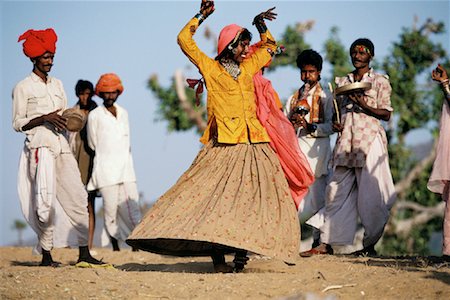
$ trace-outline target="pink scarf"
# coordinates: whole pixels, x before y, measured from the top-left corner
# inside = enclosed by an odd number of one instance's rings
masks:
[[[257,114],[258,118],[268,133],[271,140],[270,145],[276,153],[279,159],[289,185],[290,190],[296,206],[298,208],[301,202],[308,191],[308,187],[314,182],[314,175],[305,156],[299,148],[297,137],[291,123],[276,104],[277,95],[272,86],[270,81],[262,76],[261,70],[253,77],[257,106]]]
[[[434,163],[432,172],[428,182],[427,186],[429,190],[435,193],[443,194],[445,185],[447,181],[450,181],[450,134],[449,136],[450,128],[450,107],[448,102],[444,99],[441,118],[440,123],[440,129],[439,138],[436,151],[436,158]]]

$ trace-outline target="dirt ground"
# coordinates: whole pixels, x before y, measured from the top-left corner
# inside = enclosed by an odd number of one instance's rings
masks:
[[[412,257],[396,258],[356,258],[349,256],[325,256],[306,258],[298,258],[297,265],[289,266],[279,261],[253,254],[243,274],[215,274],[208,258],[182,258],[162,256],[145,252],[132,252],[127,249],[120,252],[114,252],[106,248],[96,248],[96,257],[113,264],[115,268],[78,268],[74,266],[79,251],[74,249],[57,249],[53,251],[54,259],[63,263],[60,268],[39,267],[40,256],[33,256],[30,247],[2,247],[0,251],[0,299],[247,299],[278,299],[289,300],[306,299],[310,300],[323,299],[450,299],[450,264],[442,262],[435,258]],[[226,257],[230,262],[233,257]]]

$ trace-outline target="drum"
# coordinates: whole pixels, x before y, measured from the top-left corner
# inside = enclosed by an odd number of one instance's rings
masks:
[[[67,125],[66,123],[67,130],[74,132],[78,132],[79,131],[83,128],[86,123],[87,119],[87,117],[80,109],[76,108],[69,108],[64,111],[62,115],[63,117],[67,118]]]
[[[371,89],[372,86],[371,83],[367,82],[356,82],[354,83],[349,84],[336,88],[335,92],[337,96],[338,95],[343,95],[353,93],[360,91],[362,92],[367,90]]]

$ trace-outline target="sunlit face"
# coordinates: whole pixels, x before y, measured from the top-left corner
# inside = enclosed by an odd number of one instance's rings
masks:
[[[103,99],[103,103],[105,107],[111,107],[116,101],[119,95],[119,93],[118,91],[114,91],[112,92],[101,92],[99,96]]]
[[[237,63],[241,63],[246,57],[249,51],[250,41],[251,40],[242,40],[244,41],[240,41],[238,45],[234,50],[233,48],[233,58]]]
[[[42,55],[38,57],[32,59],[34,66],[35,69],[44,74],[47,74],[51,69],[53,65],[54,55],[54,53],[48,52],[47,52]]]
[[[91,98],[92,98],[92,90],[88,88],[80,92],[78,95],[79,100],[81,105],[86,106]]]
[[[352,63],[355,68],[360,69],[358,68],[363,68],[368,66],[372,57],[367,51],[367,48],[363,46],[357,45],[351,50],[350,54]]]
[[[301,74],[301,80],[305,83],[309,83],[311,87],[313,86],[319,81],[321,72],[315,67],[317,66],[310,65],[306,65],[301,68],[300,76]]]

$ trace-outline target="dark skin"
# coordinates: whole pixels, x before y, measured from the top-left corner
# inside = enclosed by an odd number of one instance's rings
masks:
[[[439,64],[438,65],[432,72],[432,79],[442,84],[445,81],[449,79],[449,77],[445,69]],[[450,101],[448,98],[447,100],[449,103],[450,105]]]
[[[93,240],[95,228],[95,204],[96,192],[88,192],[88,204],[89,226],[89,231],[88,246],[91,250],[93,245]],[[87,107],[89,102],[91,101],[94,93],[91,89],[88,88],[77,94],[78,100],[79,98],[80,107]],[[87,108],[79,108],[83,110],[87,115],[89,111]]]
[[[58,131],[62,131],[66,129],[67,119],[58,114],[61,109],[55,111],[48,114],[37,117],[33,119],[27,124],[22,127],[22,131],[26,131],[38,126],[48,123],[52,124]],[[50,52],[47,52],[42,55],[35,58],[30,58],[33,63],[33,72],[41,78],[45,83],[47,82],[48,74],[53,66],[54,54]]]
[[[370,54],[366,52],[361,49],[352,49],[350,54],[353,66],[355,67],[353,74],[356,81],[360,81],[363,77],[365,73],[369,72],[370,68],[370,62],[372,58]],[[385,109],[374,108],[368,105],[362,92],[355,92],[348,95],[351,100],[361,107],[364,112],[365,113],[378,119],[386,121],[390,121],[389,120],[391,116],[391,112]],[[337,132],[342,132],[343,128],[344,128],[343,124],[333,123],[333,130]]]
[[[58,109],[51,113],[34,118],[27,124],[22,127],[22,130],[26,131],[38,126],[48,123],[52,124],[56,130],[61,132],[66,129],[67,119],[59,115],[58,113],[62,109]],[[46,52],[42,56],[30,59],[33,63],[33,72],[43,80],[43,82],[47,83],[48,75],[53,65],[54,53]],[[103,263],[93,257],[92,257],[87,246],[79,246],[79,262],[81,261],[98,265]],[[58,267],[61,263],[53,261],[50,250],[42,249],[42,260],[40,264],[42,266]]]
[[[110,92],[101,92],[99,93],[99,97],[103,99],[103,104],[108,111],[115,117],[117,117],[117,110],[114,104],[117,100],[119,95],[119,91],[117,89],[116,91]],[[113,251],[120,251],[120,250],[117,239],[113,238],[115,237],[110,236],[111,244],[112,242]]]
[[[311,90],[317,83],[318,82],[320,77],[321,71],[318,70],[316,66],[307,64],[309,65],[303,65],[300,71],[300,76],[302,81],[310,84],[310,85]],[[308,123],[303,116],[297,115],[299,114],[294,114],[294,115],[291,121],[294,125],[295,128],[301,127],[304,128],[308,128]]]
[[[106,109],[110,112],[116,117],[117,117],[117,111],[115,106],[114,105],[114,104],[117,100],[119,95],[119,91],[115,91],[111,92],[102,92],[98,95],[103,99],[103,103]]]

